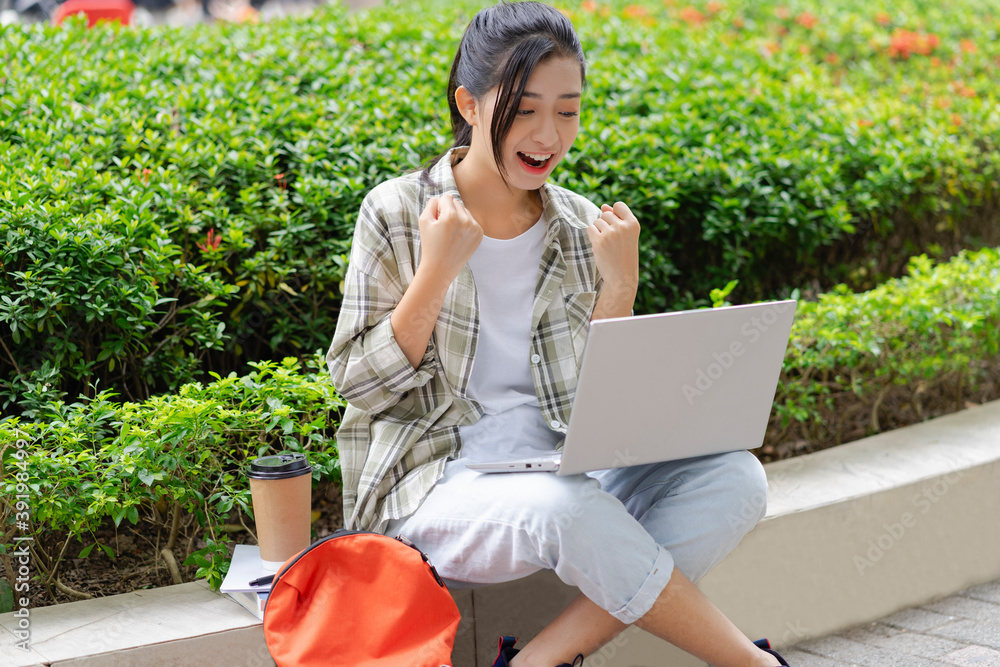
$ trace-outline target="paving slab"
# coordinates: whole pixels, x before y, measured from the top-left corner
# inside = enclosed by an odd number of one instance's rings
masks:
[[[839,636],[832,636],[816,640],[812,640],[799,645],[800,650],[810,653],[860,667],[940,667],[941,663],[937,661],[894,650],[886,649],[852,640]]]
[[[960,618],[982,621],[991,624],[1000,625],[1000,605],[975,598],[957,595],[922,606],[923,608],[935,612]]]
[[[1000,625],[992,625],[966,619],[961,619],[930,631],[931,634],[970,644],[973,644],[1000,650]]]
[[[911,632],[879,623],[875,623],[850,631],[842,636],[858,642],[901,653],[929,659],[941,659],[945,655],[966,648],[966,644],[943,638],[930,636]]]
[[[880,620],[881,623],[915,632],[924,632],[942,626],[955,620],[955,617],[922,609],[916,608],[902,611]]]
[[[948,655],[943,658],[946,663],[956,665],[963,667],[1000,667],[1000,651],[977,646],[970,646],[954,652]]]
[[[782,655],[790,665],[794,665],[794,667],[845,667],[850,664],[821,656],[794,649],[781,651]]]
[[[928,665],[968,667],[1000,667],[1000,580],[971,587],[959,593],[915,608],[904,610],[874,622],[854,627],[833,635],[803,642],[782,652],[790,664],[796,667],[890,667],[894,666],[921,667]]]
[[[998,604],[1000,604],[1000,582],[991,582],[989,583],[975,586],[963,592],[962,595],[966,597],[970,597]]]

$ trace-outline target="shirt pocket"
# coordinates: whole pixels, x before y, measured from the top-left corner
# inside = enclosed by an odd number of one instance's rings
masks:
[[[565,294],[564,299],[569,328],[578,369],[580,365],[589,332],[589,327],[594,307],[596,303],[597,291],[585,291]]]

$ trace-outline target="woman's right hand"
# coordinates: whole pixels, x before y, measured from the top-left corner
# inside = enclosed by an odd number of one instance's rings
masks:
[[[430,200],[418,219],[421,240],[421,257],[413,279],[390,316],[393,333],[401,349],[414,368],[418,368],[427,348],[448,289],[479,245],[483,236],[483,230],[460,202],[456,202],[449,194]]]
[[[482,242],[483,230],[461,202],[446,194],[429,200],[418,220],[420,233],[421,253],[418,271],[430,272],[449,286]]]

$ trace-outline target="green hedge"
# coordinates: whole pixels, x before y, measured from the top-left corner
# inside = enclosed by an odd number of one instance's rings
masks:
[[[951,261],[936,265],[924,255],[911,259],[906,277],[895,279],[865,293],[856,295],[842,286],[812,302],[799,304],[775,402],[774,418],[768,433],[769,454],[779,457],[855,439],[962,409],[969,404],[1000,398],[1000,249],[986,249],[976,252],[963,252]]]
[[[373,12],[347,15],[340,7],[323,8],[311,17],[250,26],[215,25],[181,30],[22,26],[0,27],[0,155],[0,406],[15,413],[25,393],[38,400],[110,389],[137,400],[214,372],[242,371],[247,361],[308,353],[327,345],[335,324],[348,242],[360,200],[371,187],[441,150],[448,144],[444,91],[451,55],[476,3],[399,3]],[[581,137],[556,179],[598,201],[629,201],[644,225],[640,313],[706,303],[709,290],[737,277],[739,302],[786,294],[797,286],[812,291],[843,281],[862,288],[901,271],[912,254],[946,256],[959,248],[995,240],[999,121],[995,80],[1000,49],[995,11],[975,0],[944,2],[773,0],[684,5],[644,0],[634,3],[563,2],[581,33],[591,65]],[[918,32],[932,29],[937,43]]]
[[[95,547],[114,557],[111,545],[97,542],[96,531],[108,522],[139,524],[140,533],[161,547],[167,546],[178,564],[189,565],[188,576],[207,577],[214,586],[220,582],[232,541],[226,527],[252,516],[249,487],[244,474],[245,463],[258,456],[281,451],[307,452],[315,481],[340,482],[339,461],[333,439],[343,401],[334,390],[320,358],[305,370],[294,358],[279,363],[258,363],[250,374],[185,385],[174,395],[156,397],[141,403],[120,403],[114,395],[103,391],[90,400],[70,404],[55,402],[37,406],[34,421],[22,422],[16,418],[0,421],[3,500],[0,505],[0,559],[9,569],[13,539],[19,532],[14,523],[16,488],[15,470],[26,469],[32,534],[43,557],[33,560],[47,586],[57,581],[59,564],[66,559],[89,556]]]

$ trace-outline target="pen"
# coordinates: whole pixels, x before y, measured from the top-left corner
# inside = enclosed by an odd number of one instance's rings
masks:
[[[249,582],[249,586],[253,587],[270,584],[271,584],[275,575],[270,575],[266,576],[260,577]]]

